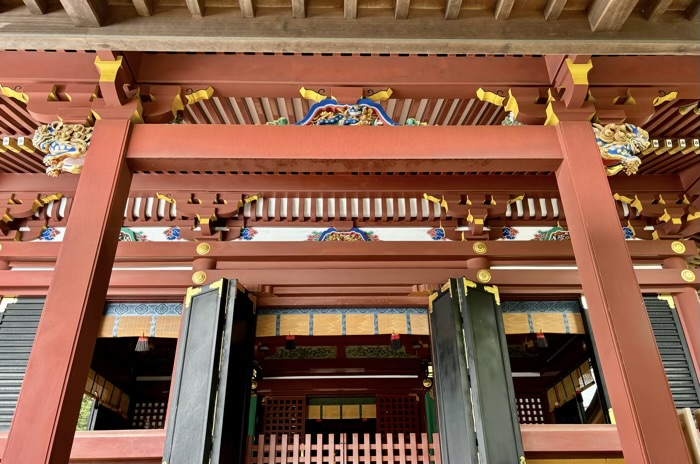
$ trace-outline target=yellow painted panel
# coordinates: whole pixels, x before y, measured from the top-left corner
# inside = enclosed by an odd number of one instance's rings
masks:
[[[361,418],[360,411],[360,404],[356,405],[342,405],[342,419],[357,419]]]
[[[374,335],[374,316],[371,314],[346,314],[346,335]]]
[[[411,314],[410,317],[411,326],[411,330],[412,334],[419,335],[429,335],[429,325],[428,318],[427,314]]]
[[[257,315],[256,337],[267,337],[276,336],[276,315]]]
[[[567,376],[563,379],[563,383],[565,391],[567,396],[566,395],[567,400],[569,400],[575,397],[575,387],[572,381],[571,376]]]
[[[554,410],[555,404],[557,401],[557,397],[554,388],[550,388],[547,392],[549,407],[550,412]]]
[[[378,330],[379,334],[390,334],[394,333],[401,334],[405,334],[407,331],[406,318],[406,314],[378,314]]]
[[[117,333],[117,337],[128,337],[149,336],[152,322],[152,316],[121,316],[118,324]]]
[[[113,337],[113,330],[116,316],[103,316],[101,322],[98,334],[98,338],[109,338]]]
[[[332,335],[342,335],[342,316],[339,314],[318,314],[313,316],[313,336]]]
[[[322,419],[341,419],[340,415],[341,409],[340,405],[323,405],[322,410]]]
[[[154,336],[162,338],[178,338],[179,335],[181,318],[180,316],[169,315],[171,316],[158,316],[156,320],[156,326]]]
[[[506,334],[526,334],[530,333],[530,329],[528,321],[527,313],[504,313],[503,316],[504,325]]]
[[[376,418],[376,404],[363,404],[361,408],[362,416],[362,418],[367,418],[369,419]]]
[[[307,418],[310,419],[321,419],[321,406],[319,405],[310,405],[308,406],[307,407]]]
[[[622,458],[608,458],[607,460],[607,464],[624,464],[624,459]]]
[[[583,323],[581,314],[577,313],[567,313],[568,323],[569,321],[570,334],[582,334],[586,333]]]
[[[309,319],[310,315],[306,314],[300,315],[280,315],[280,335],[285,336],[291,333],[293,335],[309,335]]]
[[[567,398],[566,393],[564,389],[563,384],[560,382],[555,385],[556,392],[559,399],[560,404],[564,403],[566,398]]]
[[[566,333],[563,317],[561,313],[531,313],[531,317],[533,322],[533,327],[536,333],[541,331],[547,333]]]

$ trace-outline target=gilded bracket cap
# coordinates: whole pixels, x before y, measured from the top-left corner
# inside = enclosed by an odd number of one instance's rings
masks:
[[[481,242],[475,242],[473,245],[473,251],[478,254],[485,254],[487,251],[487,247],[485,243]]]
[[[204,283],[207,277],[206,273],[202,271],[196,271],[192,276],[192,281],[193,283],[198,285]]]
[[[484,283],[488,283],[491,279],[491,275],[489,271],[484,269],[477,272],[477,278],[480,282]]]
[[[200,255],[207,255],[211,251],[211,247],[209,243],[204,242],[197,245],[196,250],[197,254]]]
[[[696,278],[695,274],[692,270],[686,269],[681,272],[681,277],[684,281],[689,282],[695,282]]]
[[[686,250],[685,244],[679,241],[676,241],[672,242],[671,247],[672,251],[678,254],[683,254]]]

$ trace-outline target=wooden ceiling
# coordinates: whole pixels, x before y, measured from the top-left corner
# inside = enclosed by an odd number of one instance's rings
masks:
[[[1,0],[0,5],[0,39],[6,48],[25,49],[111,49],[153,51],[229,51],[294,52],[497,53],[541,54],[546,53],[631,53],[700,53],[699,0],[60,0]]]

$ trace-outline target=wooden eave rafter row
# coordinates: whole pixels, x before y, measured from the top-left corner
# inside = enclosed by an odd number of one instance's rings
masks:
[[[64,9],[34,16],[25,7],[0,13],[5,25],[0,33],[5,46],[20,49],[120,49],[174,51],[347,52],[448,53],[627,53],[634,54],[695,52],[699,50],[696,19],[690,20],[698,0],[694,0],[687,14],[682,11],[669,11],[663,15],[663,21],[648,21],[641,12],[634,10],[637,1],[591,0],[588,11],[566,11],[554,22],[553,8],[543,10],[549,13],[547,22],[541,10],[512,10],[512,0],[499,0],[495,9],[470,10],[466,1],[459,10],[452,0],[440,11],[410,8],[409,0],[398,0],[385,15],[382,9],[371,9],[365,12],[351,4],[336,8],[314,8],[313,1],[306,5],[300,0],[293,0],[291,12],[288,8],[266,8],[257,15],[253,3],[243,2],[243,8],[210,7],[213,14],[208,14],[204,0],[188,0],[186,8],[159,5],[152,0],[136,0],[139,5],[105,5],[106,0],[63,0]],[[346,11],[357,14],[357,20],[343,17]],[[138,16],[137,12],[151,12],[152,16]],[[612,36],[608,31],[621,31]],[[395,18],[408,17],[405,22]]]

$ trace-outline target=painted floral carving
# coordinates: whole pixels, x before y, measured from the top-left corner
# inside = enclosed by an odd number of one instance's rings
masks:
[[[250,227],[246,227],[241,229],[240,235],[240,239],[243,240],[248,241],[253,240],[256,234],[257,236],[257,232],[254,228]]]
[[[55,239],[61,232],[58,229],[54,228],[48,227],[42,230],[39,240],[47,241],[51,241]]]
[[[518,230],[513,227],[510,226],[506,226],[502,228],[502,237],[506,240],[515,240],[517,235],[519,234]]]
[[[427,233],[430,237],[433,240],[438,241],[442,241],[446,240],[445,233],[444,229],[440,227],[438,228],[431,228]]]
[[[180,239],[180,232],[181,234],[180,228],[176,226],[177,227],[171,227],[167,229],[167,230],[163,232],[166,237],[167,241],[172,241]]]
[[[379,237],[372,231],[363,231],[358,228],[353,228],[348,231],[339,231],[335,228],[332,227],[323,231],[313,231],[307,238],[308,241],[380,241]]]

